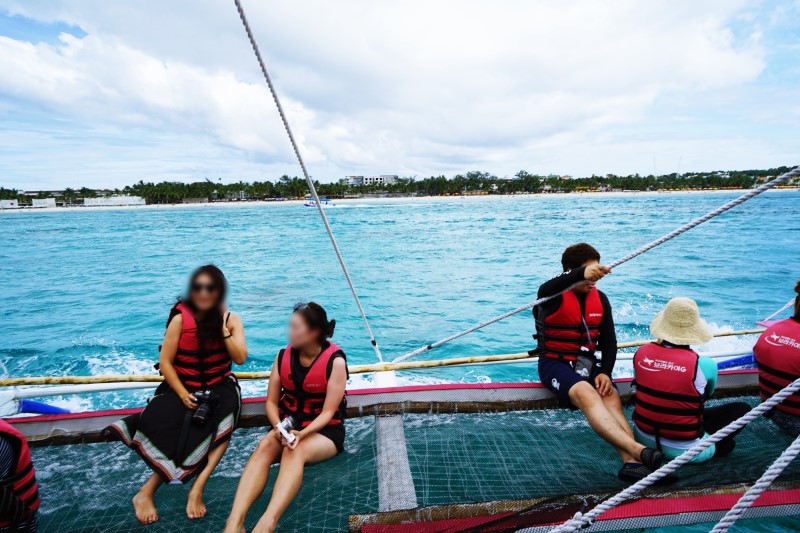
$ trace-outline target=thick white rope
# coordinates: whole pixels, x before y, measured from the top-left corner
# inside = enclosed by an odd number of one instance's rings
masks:
[[[642,490],[648,487],[660,479],[672,473],[678,468],[689,462],[707,448],[742,428],[771,409],[789,396],[800,390],[800,377],[792,383],[756,407],[740,418],[734,421],[707,438],[703,439],[690,449],[641,480],[600,504],[585,514],[577,513],[574,517],[563,524],[553,529],[550,533],[573,533],[590,525],[598,517],[607,511],[634,497]]]
[[[762,322],[765,322],[770,320],[784,311],[789,308],[795,305],[796,299],[792,298],[782,307],[778,310],[762,320]]]
[[[680,235],[758,195],[795,177],[800,176],[800,166],[758,187],[706,214],[655,240],[645,245],[625,256],[615,261],[609,265],[612,269]],[[419,348],[395,358],[392,362],[401,362],[431,350],[444,344],[514,315],[542,304],[551,299],[556,297],[581,284],[578,283],[557,294],[539,299],[480,323],[465,330]]]
[[[265,80],[268,86],[293,149],[311,193],[313,197],[334,250],[367,331],[373,348],[379,361],[383,362],[382,355],[367,318],[355,287],[334,236],[313,181],[308,172],[297,143],[291,129],[278,96],[247,19],[240,0],[234,0],[241,19]]]
[[[793,461],[800,452],[800,435],[793,442],[776,460],[765,472],[754,485],[750,487],[738,501],[713,528],[710,533],[725,533],[759,497],[764,491],[768,489],[781,472]]]

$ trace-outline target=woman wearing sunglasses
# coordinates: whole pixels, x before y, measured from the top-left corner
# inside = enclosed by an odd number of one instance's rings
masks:
[[[346,411],[345,388],[348,377],[345,356],[341,348],[327,340],[334,334],[335,320],[329,321],[325,310],[315,302],[296,304],[289,323],[289,345],[280,351],[273,366],[269,381],[266,405],[266,412],[272,428],[260,442],[249,460],[241,477],[231,512],[225,529],[226,533],[239,533],[243,531],[247,511],[265,489],[271,463],[280,462],[278,474],[267,509],[254,528],[253,533],[273,532],[279,519],[300,489],[305,465],[325,461],[342,452],[345,434],[344,421]],[[290,417],[293,423],[288,431],[290,443],[276,428]]]
[[[181,483],[195,478],[188,496],[186,512],[189,519],[202,518],[207,513],[202,497],[207,481],[224,454],[240,413],[241,403],[240,389],[232,371],[232,363],[243,364],[248,356],[242,322],[238,315],[229,312],[225,304],[227,284],[223,273],[215,265],[206,265],[196,270],[191,277],[187,295],[179,300],[170,313],[157,367],[165,378],[143,412],[128,417],[106,428],[106,433],[121,440],[140,455],[144,461],[154,472],[133,499],[136,518],[143,524],[151,524],[159,519],[154,500],[155,491],[164,483]]]

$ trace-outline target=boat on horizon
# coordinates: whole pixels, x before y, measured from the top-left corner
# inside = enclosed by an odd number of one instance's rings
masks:
[[[336,204],[331,200],[326,197],[320,197],[319,202],[320,206],[325,207],[335,207]],[[304,207],[317,207],[317,203],[315,199],[311,197],[306,197],[304,201]]]

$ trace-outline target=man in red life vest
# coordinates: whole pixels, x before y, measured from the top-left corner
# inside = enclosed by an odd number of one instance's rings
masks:
[[[538,294],[540,298],[558,295],[533,310],[536,323],[539,361],[538,366],[541,382],[555,394],[563,406],[581,410],[596,433],[615,448],[624,463],[618,475],[623,481],[634,482],[646,476],[661,465],[665,457],[661,451],[643,446],[634,439],[632,430],[623,412],[621,401],[611,377],[616,358],[617,344],[610,303],[606,295],[596,288],[595,284],[612,270],[599,264],[600,254],[590,244],[580,243],[568,247],[561,257],[564,272],[541,285]],[[597,350],[602,355],[596,359]]]
[[[37,522],[36,513],[40,504],[37,483],[28,445],[24,436],[11,425],[0,418],[0,532],[35,532],[37,528]]]
[[[759,385],[762,401],[774,395],[800,377],[800,281],[795,288],[796,294],[793,317],[775,322],[764,331],[754,347],[754,353],[759,372]],[[769,415],[773,422],[785,432],[793,436],[800,436],[800,394],[795,393],[776,406]]]

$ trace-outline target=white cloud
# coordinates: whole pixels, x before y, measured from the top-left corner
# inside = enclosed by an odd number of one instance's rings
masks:
[[[746,1],[660,2],[570,0],[554,3],[520,1],[291,2],[244,2],[313,174],[333,178],[352,172],[425,174],[481,168],[503,174],[523,168],[539,172],[651,171],[653,158],[671,151],[704,167],[730,167],[723,153],[702,155],[708,147],[739,149],[748,139],[721,133],[698,144],[682,122],[703,121],[708,107],[721,98],[732,98],[731,111],[742,97],[736,92],[758,78],[767,65],[758,22],[741,25],[751,7]],[[225,176],[251,178],[270,172],[298,173],[278,119],[231,2],[111,2],[86,0],[67,3],[0,1],[7,10],[43,21],[64,21],[80,25],[88,34],[83,39],[64,34],[57,45],[0,39],[0,96],[15,99],[14,116],[24,115],[25,106],[42,106],[51,114],[77,123],[76,134],[86,130],[113,130],[139,148],[133,172],[116,165],[110,179],[119,185],[145,174],[195,177],[204,164]],[[787,164],[760,148],[738,156],[743,163]],[[149,153],[140,140],[148,132],[170,141],[171,154],[156,146]],[[671,121],[656,115],[666,106],[679,107],[684,116]],[[666,126],[676,132],[656,131],[658,139],[640,140],[643,131]],[[18,175],[12,160],[0,166],[0,177]],[[52,138],[40,146],[59,149]],[[85,153],[98,141],[89,136]],[[215,150],[197,149],[197,145],[221,147]]]

